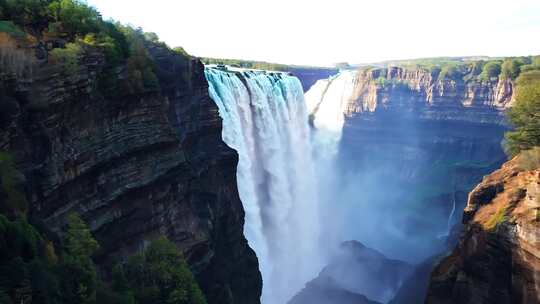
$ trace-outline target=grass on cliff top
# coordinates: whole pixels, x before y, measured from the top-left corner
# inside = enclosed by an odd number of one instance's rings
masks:
[[[24,37],[27,35],[22,30],[10,21],[0,21],[0,32],[4,32],[10,34],[11,36],[18,37]]]
[[[507,206],[505,206],[498,209],[485,224],[485,228],[487,228],[487,230],[493,230],[500,224],[508,220],[508,217],[507,213],[508,209]]]
[[[518,164],[521,169],[526,170],[534,170],[540,168],[540,147],[535,147],[531,149],[523,151],[518,155]]]

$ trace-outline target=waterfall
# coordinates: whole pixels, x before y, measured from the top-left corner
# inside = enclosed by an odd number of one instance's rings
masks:
[[[321,158],[334,157],[337,153],[339,143],[344,122],[344,114],[346,111],[346,107],[353,93],[356,80],[356,72],[350,71],[343,71],[338,74],[327,79],[319,80],[305,95],[307,106],[315,129],[314,144],[316,147],[316,152]]]
[[[268,73],[260,71],[225,70],[207,67],[205,73],[209,86],[209,94],[218,106],[223,123],[222,137],[226,144],[237,151],[239,155],[237,178],[239,194],[246,213],[245,235],[250,245],[257,253],[263,280],[263,290],[262,301],[266,304],[284,304],[309,280],[313,278],[320,269],[318,241],[319,232],[318,207],[307,109],[301,84],[297,78],[283,73]]]

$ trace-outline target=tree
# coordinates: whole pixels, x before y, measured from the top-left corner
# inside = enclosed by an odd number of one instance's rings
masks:
[[[88,227],[82,219],[75,213],[71,213],[68,217],[68,229],[65,238],[67,254],[73,257],[78,258],[90,258],[92,254],[96,252],[99,247],[97,241],[93,238],[91,233]]]
[[[448,63],[448,64],[443,65],[439,74],[439,79],[441,80],[448,79],[453,80],[457,80],[462,76],[462,72],[457,64],[452,63]]]
[[[175,245],[164,237],[161,237],[150,244],[143,252],[130,257],[128,261],[123,265],[116,266],[113,272],[113,285],[117,292],[122,292],[126,284],[123,280],[127,280],[127,284],[135,296],[138,304],[162,303],[173,304],[206,304],[205,299],[185,261]]]
[[[498,77],[501,72],[501,63],[497,61],[489,61],[483,66],[482,71],[479,77],[483,80],[490,80],[490,79]]]
[[[96,291],[98,283],[97,274],[91,255],[95,253],[99,247],[98,244],[92,236],[90,230],[81,218],[77,214],[73,213],[68,216],[68,228],[64,238],[65,248],[65,252],[60,269],[61,285],[64,301],[68,303],[95,303],[96,297]]]
[[[506,78],[512,79],[516,79],[518,76],[520,72],[520,67],[526,63],[520,58],[508,58],[503,61],[503,62],[501,66],[501,77]]]
[[[524,150],[530,149],[536,146],[540,146],[540,71],[532,71],[523,73],[517,80],[516,85],[516,96],[515,103],[512,108],[508,111],[508,116],[512,124],[515,128],[514,131],[507,132],[505,136],[507,141],[506,149],[509,154],[513,156]]]
[[[52,19],[61,30],[71,36],[80,35],[84,35],[91,32],[99,32],[102,21],[99,13],[95,9],[80,1],[74,0],[59,0],[55,1],[52,1],[48,7],[49,13]]]

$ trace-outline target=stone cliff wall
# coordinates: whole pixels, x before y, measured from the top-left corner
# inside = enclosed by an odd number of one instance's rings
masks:
[[[464,229],[457,247],[439,263],[432,274],[426,303],[431,304],[455,303],[466,304],[507,304],[536,304],[540,302],[540,169],[524,169],[518,157],[504,164],[502,168],[489,175],[470,193],[463,217]]]
[[[456,80],[448,79],[439,79],[429,71],[420,69],[408,69],[400,67],[392,67],[385,69],[364,69],[359,71],[355,80],[355,90],[350,102],[347,107],[347,114],[366,112],[374,112],[378,109],[388,110],[398,108],[405,108],[419,111],[422,117],[428,118],[468,120],[473,122],[494,121],[502,122],[502,117],[495,112],[503,110],[511,104],[513,92],[513,84],[509,79],[491,80],[482,81],[472,78],[468,80],[460,79]]]
[[[24,42],[13,42],[6,38],[1,49],[9,46],[14,58],[27,58],[30,66],[20,73],[3,69],[0,73],[0,91],[8,109],[2,112],[0,135],[0,149],[13,155],[26,178],[30,220],[57,235],[61,233],[68,213],[77,212],[88,222],[102,249],[98,261],[105,271],[114,262],[139,250],[160,234],[165,234],[182,249],[210,303],[258,303],[262,285],[257,259],[243,235],[244,212],[238,196],[236,181],[237,154],[221,140],[221,123],[216,106],[209,97],[202,64],[196,59],[186,58],[160,46],[148,45],[148,51],[155,64],[155,72],[159,80],[159,88],[146,89],[137,93],[116,92],[115,97],[108,97],[96,89],[106,70],[102,52],[88,48],[79,59],[79,67],[74,74],[67,75],[59,65],[31,59],[39,51]],[[118,67],[112,74],[120,79],[126,78],[124,67]]]

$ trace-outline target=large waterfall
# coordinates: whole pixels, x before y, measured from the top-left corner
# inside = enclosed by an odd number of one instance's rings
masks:
[[[283,304],[301,288],[305,282],[313,278],[320,269],[318,241],[319,234],[318,201],[316,181],[314,173],[307,109],[301,84],[297,78],[283,73],[270,73],[259,71],[233,71],[207,67],[205,72],[209,85],[209,94],[218,106],[223,122],[223,138],[226,143],[237,151],[239,155],[237,174],[239,193],[246,212],[245,234],[251,246],[257,253],[263,278],[263,304]]]
[[[344,122],[344,114],[348,103],[354,91],[357,73],[353,71],[343,71],[338,74],[327,79],[319,80],[305,95],[307,106],[316,132],[314,139],[316,147],[316,151],[320,157],[333,156],[337,153],[338,146]]]

